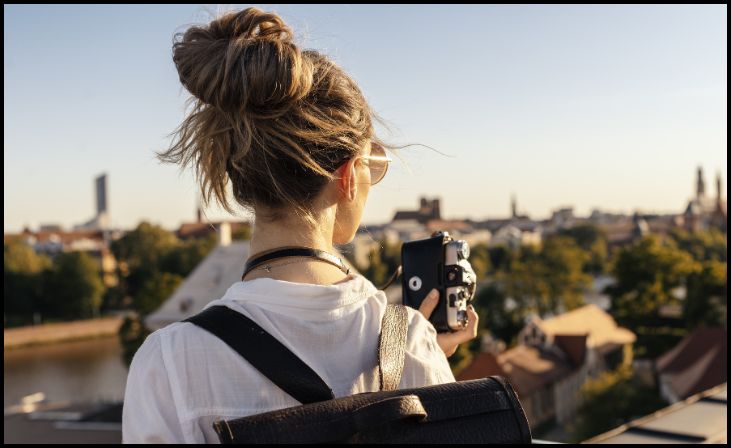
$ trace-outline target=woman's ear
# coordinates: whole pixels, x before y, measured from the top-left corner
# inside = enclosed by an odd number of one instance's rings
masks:
[[[339,181],[340,190],[344,196],[351,202],[355,199],[357,191],[357,183],[355,165],[357,159],[352,158],[341,167],[342,171]]]

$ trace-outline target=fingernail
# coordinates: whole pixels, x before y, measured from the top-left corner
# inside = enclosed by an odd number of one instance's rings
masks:
[[[438,290],[436,289],[432,289],[429,294],[429,298],[431,299],[435,299],[438,298],[439,294]]]

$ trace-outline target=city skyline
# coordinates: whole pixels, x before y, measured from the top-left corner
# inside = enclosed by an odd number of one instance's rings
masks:
[[[539,5],[441,6],[417,8],[398,6],[259,6],[280,13],[304,47],[322,50],[356,79],[374,109],[398,130],[389,139],[398,143],[423,143],[451,156],[447,157],[418,146],[401,150],[405,165],[397,159],[385,180],[371,190],[362,223],[387,223],[398,209],[411,209],[421,196],[441,198],[444,217],[481,219],[509,217],[511,195],[517,197],[518,211],[538,220],[549,217],[552,210],[573,205],[576,216],[588,215],[594,208],[613,213],[680,213],[694,191],[696,166],[703,166],[708,192],[713,195],[716,172],[721,173],[725,198],[727,177],[726,84],[726,5],[655,5]],[[206,8],[199,6],[9,6],[5,6],[5,76],[4,227],[6,233],[54,222],[70,228],[85,221],[96,209],[91,180],[102,172],[107,172],[110,226],[129,229],[144,219],[171,228],[194,219],[198,192],[191,173],[155,161],[154,152],[166,148],[167,136],[181,120],[187,92],[181,88],[170,57],[172,35],[189,24],[206,22]],[[228,216],[214,207],[206,213],[212,221]],[[379,34],[360,25],[378,22]],[[113,24],[98,19],[115,16]],[[461,27],[444,26],[459,21]]]
[[[549,214],[542,216],[536,216],[521,208],[517,197],[513,193],[510,197],[508,214],[500,215],[479,217],[471,216],[452,216],[442,215],[440,219],[451,220],[471,220],[476,222],[483,221],[509,219],[528,219],[534,221],[548,220],[554,212],[569,208],[577,218],[588,218],[592,212],[598,211],[607,214],[613,214],[629,216],[636,213],[642,215],[680,215],[684,213],[683,209],[666,211],[634,209],[630,210],[610,210],[599,207],[595,207],[586,213],[579,213],[572,204],[565,204],[552,208]],[[82,229],[89,229],[99,224],[100,216],[107,227],[106,181],[107,173],[103,173],[95,178],[97,213],[91,221],[84,223],[76,223],[66,224],[49,220],[41,221],[35,226],[26,225],[14,232],[16,233],[26,229],[33,231],[46,227],[54,228],[58,226],[63,230]],[[129,226],[110,226],[109,229],[119,229],[132,228],[141,222],[145,221],[161,225],[166,228],[174,229],[185,223],[195,222],[199,220],[206,222],[245,220],[253,220],[252,216],[243,214],[235,216],[220,210],[217,214],[204,212],[199,202],[192,213],[196,216],[192,219],[180,218],[177,224],[167,224],[151,219],[143,219]],[[724,179],[719,178],[720,170],[713,179],[709,179],[704,175],[700,180],[696,170],[696,191],[689,199],[698,197],[700,188],[701,193],[706,199],[727,201]],[[397,214],[407,209],[419,208],[415,200],[413,205],[393,210],[390,219],[379,222],[367,222],[363,220],[361,224],[365,226],[386,224],[392,221]],[[421,194],[417,199],[424,201],[436,200],[441,205],[441,196],[430,197]],[[4,233],[14,233],[6,228]],[[717,191],[720,184],[722,191]],[[702,167],[698,166],[702,173]]]

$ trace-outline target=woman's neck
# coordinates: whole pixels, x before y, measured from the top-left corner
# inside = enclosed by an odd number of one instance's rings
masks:
[[[332,225],[325,222],[314,228],[303,223],[290,221],[262,222],[256,220],[250,243],[249,259],[260,253],[288,246],[306,247],[325,251],[331,253],[335,252],[332,242]],[[244,280],[250,280],[264,277],[300,283],[321,284],[333,284],[345,280],[347,276],[334,265],[314,259],[302,257],[296,263],[297,257],[272,260],[270,272],[263,269],[256,269],[247,274]]]

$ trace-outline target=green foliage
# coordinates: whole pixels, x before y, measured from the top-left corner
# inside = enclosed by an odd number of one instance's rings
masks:
[[[44,271],[43,278],[43,295],[40,308],[46,315],[68,320],[97,317],[99,311],[104,290],[97,263],[91,256],[82,252],[63,252],[56,256],[51,269]]]
[[[607,240],[606,233],[596,225],[590,224],[582,224],[569,228],[560,230],[558,235],[572,238],[578,246],[589,254],[583,267],[584,272],[596,275],[603,273],[605,271],[608,257]]]
[[[172,273],[185,277],[206,257],[211,250],[215,248],[217,241],[215,234],[209,234],[208,236],[201,238],[187,240],[174,247],[164,254],[161,258],[159,267],[161,271]]]
[[[121,238],[112,242],[111,249],[117,260],[123,260],[130,271],[138,269],[145,271],[154,271],[160,264],[163,258],[178,245],[179,241],[175,235],[159,226],[150,224],[146,222],[141,222],[136,229],[126,234]]]
[[[241,226],[232,232],[232,240],[237,241],[247,241],[251,239],[251,227],[247,225],[248,226]],[[213,234],[214,240],[215,242],[215,234]]]
[[[475,310],[479,316],[480,327],[490,332],[494,337],[503,341],[508,345],[512,345],[513,341],[524,325],[524,318],[526,314],[524,311],[516,308],[506,309],[506,297],[497,284],[493,283],[481,288],[476,294],[473,302]]]
[[[43,272],[51,267],[52,262],[47,256],[38,254],[28,245],[20,241],[15,241],[4,245],[4,303],[5,323],[6,327],[31,324],[33,320],[33,313],[39,310],[40,303],[42,296],[42,282]]]
[[[571,428],[572,435],[575,443],[583,441],[617,427],[632,420],[649,414],[668,405],[659,397],[659,393],[653,388],[644,385],[634,376],[630,367],[623,366],[616,370],[603,373],[596,379],[587,381],[581,389],[582,404],[577,411],[577,417]]]
[[[50,258],[44,255],[40,255],[35,252],[32,247],[20,241],[14,241],[4,245],[4,270],[7,272],[30,274],[38,274],[51,266],[51,262]]]
[[[179,275],[165,272],[154,272],[142,285],[139,291],[133,297],[133,309],[141,315],[145,316],[159,308],[166,299],[170,297],[183,280],[183,277]]]
[[[386,240],[380,241],[380,248],[371,249],[369,253],[369,266],[362,271],[362,275],[367,278],[377,287],[381,287],[391,276],[396,270],[401,263],[401,248],[402,242],[390,243]]]
[[[518,304],[518,308],[523,315],[533,312],[543,315],[550,313],[558,314],[584,305],[583,292],[590,284],[590,277],[583,272],[583,266],[589,256],[570,238],[560,236],[547,239],[540,249],[532,246],[521,246],[518,257],[511,262],[509,271],[497,276],[505,285],[507,295],[513,298]]]
[[[620,325],[633,328],[641,324],[655,323],[659,319],[658,312],[661,306],[675,304],[677,300],[670,291],[682,284],[685,278],[697,269],[697,265],[688,253],[678,249],[672,241],[661,242],[656,236],[651,235],[644,238],[637,243],[620,250],[612,266],[612,272],[616,280],[616,284],[606,289],[612,300],[612,313]]]
[[[181,242],[171,233],[158,226],[143,222],[134,230],[112,243],[112,250],[120,263],[126,267],[121,276],[120,290],[122,295],[131,297],[132,306],[135,311],[144,316],[154,311],[170,296],[183,280],[208,254],[217,244],[216,234],[210,234],[205,237]],[[119,291],[115,297],[110,295],[110,299],[119,302]]]
[[[506,246],[497,246],[488,248],[489,262],[492,269],[490,272],[509,271],[515,252]]]
[[[490,270],[490,258],[486,244],[478,244],[470,248],[470,255],[468,259],[475,273],[478,282],[485,280]]]
[[[118,334],[123,350],[122,354],[123,360],[128,367],[129,367],[135,354],[146,338],[151,332],[144,325],[139,317],[140,316],[127,316],[121,326]]]
[[[686,326],[690,329],[703,325],[714,327],[726,325],[727,295],[727,263],[711,259],[700,263],[696,269],[687,277],[687,293],[683,305],[683,315]]]
[[[677,228],[670,231],[670,236],[677,244],[678,248],[687,252],[697,261],[712,261],[727,262],[727,238],[725,234],[715,229],[701,232],[694,232],[690,233],[681,229]]]

